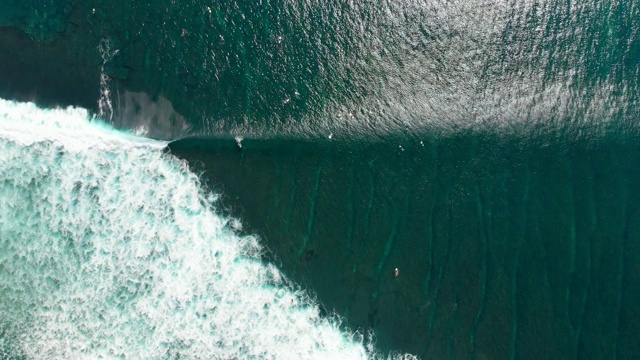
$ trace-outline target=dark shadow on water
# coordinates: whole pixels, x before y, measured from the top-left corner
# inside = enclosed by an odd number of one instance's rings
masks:
[[[186,139],[169,144],[170,152],[186,160],[209,188],[223,193],[223,204],[242,220],[246,231],[257,233],[290,278],[316,292],[323,305],[344,316],[352,329],[375,329],[380,350],[398,350],[436,359],[577,358],[630,358],[640,351],[635,335],[640,334],[640,285],[635,278],[640,270],[640,173],[640,145],[610,137],[583,143],[539,145],[495,136],[472,134],[454,137],[399,140],[345,147],[335,141],[305,142],[281,140],[243,140],[240,148],[234,139]]]

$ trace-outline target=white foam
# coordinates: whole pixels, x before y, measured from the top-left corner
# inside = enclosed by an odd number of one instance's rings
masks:
[[[64,146],[67,151],[81,151],[93,148],[97,150],[105,150],[117,147],[147,147],[155,149],[161,149],[165,147],[167,142],[152,140],[115,130],[105,123],[91,117],[86,109],[70,107],[65,109],[58,109],[42,110],[32,103],[20,103],[0,99],[0,126],[3,138],[13,141],[26,146],[33,143],[45,141],[52,141]]]
[[[31,104],[21,104],[0,100],[0,358],[22,355],[30,359],[164,359],[175,358],[358,359],[375,357],[373,348],[363,342],[362,337],[340,331],[338,320],[321,318],[317,307],[304,293],[287,286],[278,268],[259,261],[260,244],[254,236],[239,236],[234,229],[240,226],[237,221],[215,214],[214,196],[202,192],[197,177],[189,171],[185,163],[162,152],[163,143],[120,133],[89,119],[86,110],[71,108],[63,110],[41,110]]]

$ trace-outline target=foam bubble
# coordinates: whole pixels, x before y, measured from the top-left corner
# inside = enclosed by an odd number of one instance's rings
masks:
[[[197,178],[183,162],[163,152],[164,143],[124,134],[89,120],[86,110],[71,108],[63,110],[41,110],[30,104],[21,104],[0,100],[0,287],[0,358],[21,356],[31,359],[65,358],[70,359],[121,358],[133,359],[196,358],[350,359],[378,357],[373,348],[359,335],[340,331],[338,319],[321,318],[317,306],[302,292],[289,285],[276,267],[258,259],[262,250],[257,237],[238,235],[239,222],[215,213],[215,196],[203,192]]]

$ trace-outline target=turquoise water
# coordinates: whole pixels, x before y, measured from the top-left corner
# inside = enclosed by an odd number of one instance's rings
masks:
[[[313,358],[313,351],[338,351],[345,357],[395,352],[439,359],[635,358],[640,351],[636,338],[640,332],[638,220],[640,125],[640,3],[635,0],[526,0],[288,1],[284,0],[32,1],[0,1],[0,97],[50,107],[81,106],[86,110],[38,110],[24,103],[4,102],[0,160],[2,259],[0,311],[7,316],[0,330],[4,352],[29,358],[91,357],[196,358],[195,349],[214,348],[220,358],[250,357],[263,349],[274,357]],[[229,312],[202,315],[201,307],[230,293]],[[250,302],[262,288],[273,300],[268,310]],[[225,264],[245,275],[236,283],[216,266]],[[220,325],[218,315],[227,317],[236,331],[220,333]],[[224,245],[229,257],[217,259],[208,249]],[[96,115],[118,131],[86,122]],[[301,308],[284,306],[282,294],[298,300]],[[301,329],[287,321],[304,312]],[[273,273],[290,280],[274,281]]]

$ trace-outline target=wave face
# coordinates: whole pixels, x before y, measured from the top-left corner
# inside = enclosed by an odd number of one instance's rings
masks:
[[[153,359],[196,358],[365,358],[375,356],[361,336],[340,332],[339,321],[322,318],[316,305],[305,294],[289,285],[275,266],[263,263],[260,258],[262,249],[256,237],[238,235],[238,221],[215,213],[216,196],[205,193],[185,163],[163,152],[164,143],[133,137],[88,120],[86,110],[74,109],[44,111],[32,105],[0,101],[0,266],[0,358],[54,359],[137,358]]]

